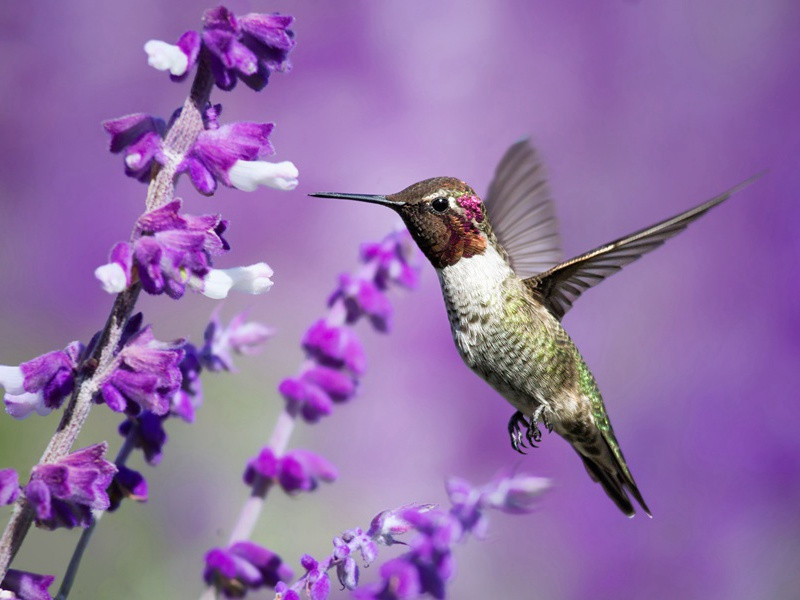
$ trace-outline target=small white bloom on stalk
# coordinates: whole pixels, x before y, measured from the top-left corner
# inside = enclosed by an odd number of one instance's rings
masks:
[[[148,56],[148,64],[158,70],[163,71],[168,70],[174,76],[180,76],[187,72],[188,64],[188,57],[179,46],[174,45],[158,40],[150,40],[144,45],[144,49]]]
[[[254,191],[259,185],[266,186],[285,191],[293,190],[297,187],[299,171],[291,161],[285,161],[278,163],[274,163],[263,161],[247,161],[238,159],[227,173],[232,186],[243,191]]]
[[[100,282],[104,291],[111,294],[116,294],[124,291],[128,284],[128,279],[126,274],[122,267],[117,262],[111,262],[97,268],[94,272],[95,276]]]
[[[211,299],[222,299],[227,297],[229,291],[233,290],[258,295],[266,292],[274,284],[270,278],[273,274],[273,270],[264,261],[245,267],[237,267],[229,269],[211,269],[202,281],[202,289],[198,290]]]

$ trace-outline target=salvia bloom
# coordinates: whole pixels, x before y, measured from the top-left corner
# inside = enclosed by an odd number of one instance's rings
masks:
[[[204,333],[204,344],[199,353],[199,358],[204,367],[212,371],[235,371],[232,358],[232,354],[249,355],[260,351],[264,343],[274,334],[272,329],[260,323],[252,321],[247,321],[247,313],[241,313],[232,318],[227,327],[223,327],[218,316],[218,311],[215,311]]]
[[[0,599],[19,600],[53,600],[48,591],[48,589],[56,577],[49,575],[42,575],[13,569],[9,569],[0,584]],[[10,596],[5,596],[3,592],[8,592],[14,594]]]
[[[281,559],[278,555],[252,542],[239,541],[226,548],[214,548],[205,555],[204,579],[208,585],[212,585],[227,598],[242,598],[248,591],[266,587],[275,587],[278,582],[291,580],[293,572]]]
[[[25,488],[25,495],[34,510],[37,525],[49,529],[61,527],[71,528],[77,525],[87,527],[92,521],[92,510],[106,510],[110,504],[107,490],[117,470],[116,466],[104,459],[108,444],[100,443],[77,451],[54,463],[38,464],[33,468],[30,481]]]
[[[243,476],[244,482],[248,485],[254,487],[261,485],[265,482],[276,481],[287,493],[292,494],[304,491],[312,491],[318,487],[320,481],[325,482],[334,481],[338,475],[336,468],[328,461],[322,457],[310,451],[297,449],[289,452],[281,457],[276,457],[273,451],[269,446],[264,446],[258,455],[249,460]]]
[[[117,355],[117,366],[101,385],[98,400],[102,400],[115,412],[126,412],[134,415],[143,410],[149,411],[156,415],[166,415],[170,408],[170,400],[181,386],[182,377],[179,365],[183,357],[183,340],[171,343],[157,341],[148,325],[130,338]]]
[[[64,350],[51,352],[35,358],[16,367],[0,365],[0,383],[6,390],[4,400],[7,413],[15,418],[22,419],[34,412],[40,415],[47,415],[54,409],[59,408],[65,399],[73,390],[76,372],[84,349],[83,345],[76,341],[68,345]]]
[[[149,181],[153,165],[157,163],[166,164],[166,157],[163,152],[162,140],[167,129],[167,124],[162,119],[142,113],[136,113],[103,122],[103,127],[111,137],[110,146],[110,151],[116,154],[124,151],[125,174],[143,182]]]
[[[288,71],[291,67],[287,56],[295,44],[293,32],[288,29],[294,17],[275,14],[270,15],[253,13],[237,17],[224,6],[205,11],[202,32],[190,31],[183,34],[175,46],[158,41],[149,41],[145,47],[150,65],[160,70],[169,70],[173,79],[182,79],[199,60],[207,61],[218,87],[224,90],[232,90],[239,78],[249,87],[257,91],[264,88],[272,71]]]
[[[109,498],[109,506],[108,511],[113,512],[119,507],[123,499],[128,499],[139,502],[146,502],[148,498],[148,486],[146,480],[139,472],[122,465],[118,465],[118,470],[114,477],[112,482],[107,491]]]
[[[416,260],[417,251],[405,230],[391,233],[379,243],[363,245],[361,253],[362,267],[354,274],[345,273],[339,276],[339,284],[328,300],[329,311],[326,317],[313,323],[303,337],[302,344],[308,358],[297,376],[284,379],[279,385],[279,390],[283,396],[291,413],[301,415],[306,422],[313,423],[332,412],[335,403],[345,402],[355,395],[358,385],[358,379],[366,370],[366,356],[362,345],[352,326],[364,315],[379,332],[388,332],[393,308],[385,293],[393,285],[412,287],[417,284],[419,264]]]
[[[211,268],[211,256],[220,254],[231,248],[222,236],[227,226],[227,221],[222,220],[219,215],[206,215],[198,216],[178,214],[181,204],[181,200],[175,200],[157,209],[144,213],[137,221],[131,243],[119,243],[112,249],[109,263],[97,269],[95,273],[106,291],[114,293],[120,292],[132,282],[134,266],[145,291],[151,294],[165,293],[174,298],[180,298],[188,285],[199,291],[204,291],[204,280]]]

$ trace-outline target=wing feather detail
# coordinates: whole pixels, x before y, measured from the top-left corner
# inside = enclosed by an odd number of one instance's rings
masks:
[[[561,319],[581,294],[647,253],[662,245],[665,241],[681,232],[691,223],[728,198],[760,177],[760,173],[702,204],[670,218],[599,247],[556,266],[545,272],[526,279],[525,283],[539,296],[557,318]]]
[[[554,207],[542,165],[535,150],[526,138],[510,146],[499,163],[485,199],[485,205],[492,228],[498,241],[507,253],[512,267],[520,277],[525,278],[550,269],[563,259]]]

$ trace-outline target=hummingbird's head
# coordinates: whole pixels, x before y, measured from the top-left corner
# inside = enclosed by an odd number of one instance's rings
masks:
[[[463,258],[468,258],[485,252],[491,233],[483,204],[472,188],[462,181],[451,177],[437,177],[418,182],[397,193],[388,196],[330,193],[310,194],[317,197],[341,198],[385,205],[396,211],[402,218],[419,247],[435,267],[440,269],[454,264]]]

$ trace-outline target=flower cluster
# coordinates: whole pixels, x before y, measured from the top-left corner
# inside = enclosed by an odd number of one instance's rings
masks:
[[[76,526],[87,527],[92,521],[92,510],[106,510],[110,503],[107,490],[117,470],[113,464],[104,459],[108,444],[100,443],[75,452],[54,463],[38,464],[33,468],[31,478],[24,491],[26,498],[34,509],[37,525],[49,529],[61,527],[71,528]]]
[[[273,588],[279,583],[291,580],[293,572],[281,559],[278,555],[252,542],[239,541],[226,548],[214,548],[205,555],[204,581],[221,591],[226,598],[243,597],[248,590],[254,590],[265,586]]]
[[[436,598],[444,598],[446,585],[454,573],[453,545],[465,539],[469,532],[480,538],[485,532],[487,520],[484,512],[490,508],[510,513],[531,512],[537,499],[549,484],[542,478],[516,474],[503,474],[482,488],[474,488],[465,481],[453,479],[446,484],[452,506],[449,512],[430,505],[410,505],[380,513],[372,521],[368,530],[352,529],[333,539],[333,552],[321,562],[306,554],[300,559],[306,573],[291,585],[285,579],[276,585],[276,598],[282,600],[298,600],[305,598],[324,600],[328,597],[331,585],[328,571],[333,570],[341,587],[355,591],[355,596],[364,600],[405,600],[428,594]],[[359,561],[365,568],[377,559],[379,546],[402,543],[395,538],[412,530],[418,533],[408,544],[408,552],[383,564],[380,569],[380,582],[358,589]]]
[[[151,65],[160,70],[169,70],[172,78],[181,79],[200,60],[208,61],[216,83],[223,91],[232,89],[239,78],[251,89],[260,91],[267,83],[271,71],[287,72],[291,67],[287,55],[295,45],[293,32],[288,29],[294,17],[276,14],[269,15],[252,13],[237,17],[223,6],[205,11],[203,19],[203,32],[189,31],[181,36],[176,45],[154,40],[144,45]]]
[[[297,375],[283,380],[278,387],[287,402],[287,407],[292,414],[300,414],[305,421],[312,423],[331,413],[335,403],[347,402],[356,392],[359,378],[366,371],[366,359],[363,347],[352,326],[364,315],[378,331],[385,332],[390,326],[392,309],[385,292],[392,286],[399,285],[410,288],[417,284],[418,270],[415,260],[416,250],[406,230],[391,233],[379,243],[363,245],[361,253],[362,266],[355,274],[341,274],[338,286],[328,301],[328,314],[311,325],[303,337],[302,344],[308,358]]]
[[[273,451],[269,446],[264,446],[258,455],[249,460],[243,478],[245,483],[252,487],[262,485],[266,482],[277,482],[287,493],[291,494],[303,491],[314,491],[318,486],[320,481],[329,482],[334,481],[338,475],[336,468],[328,461],[322,457],[310,451],[298,449],[288,452],[281,457],[276,457]]]
[[[4,401],[7,413],[18,419],[25,418],[34,412],[43,416],[60,407],[64,400],[73,390],[77,369],[83,357],[84,346],[76,341],[69,344],[64,350],[49,352],[17,366],[0,365],[0,383],[5,389]]]

